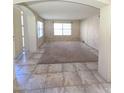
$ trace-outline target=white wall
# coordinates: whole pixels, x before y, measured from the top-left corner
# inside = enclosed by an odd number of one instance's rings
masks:
[[[23,16],[24,20],[23,19],[24,23],[24,38],[25,48],[28,52],[30,47],[29,44],[29,39],[28,30],[29,32],[28,28],[28,24],[27,19],[28,15],[26,15],[26,13],[23,14],[24,18]]]
[[[98,68],[98,72],[100,73],[103,78],[105,78],[109,83],[111,80],[111,19],[110,21],[111,17],[110,12],[111,14],[110,10],[110,6],[107,6],[100,9],[100,21],[98,17],[98,16],[91,17],[85,20],[81,21],[81,40],[83,40],[90,46],[95,48],[99,50]],[[99,24],[100,22],[100,26]]]
[[[39,47],[44,43],[45,39],[44,32],[45,34],[45,29],[43,27],[43,37],[38,38],[38,32],[37,35],[37,48],[41,48]],[[40,21],[43,22],[43,26],[45,26],[44,23],[44,19],[40,17],[35,13],[36,21]],[[36,32],[37,32],[37,31],[36,30]]]
[[[13,54],[15,55],[13,55],[15,59],[22,51],[22,47],[23,49],[22,42],[22,34],[21,21],[21,11],[15,6],[14,5],[13,14],[13,30],[14,28],[13,35],[14,35],[13,42],[14,46],[13,44],[13,51],[14,49]]]
[[[36,27],[36,19],[34,14],[27,8],[23,6],[21,6],[19,7],[23,10],[24,14],[24,32],[25,36],[24,34],[25,38],[25,45],[26,49],[30,52],[36,52],[37,48],[37,42]]]
[[[35,52],[37,49],[37,43],[36,30],[36,20],[34,16],[29,16],[27,17],[28,27],[29,40],[29,44],[30,48],[29,47],[30,52]]]
[[[45,41],[79,41],[80,39],[80,21],[62,21],[50,20],[46,20],[45,23]],[[72,24],[72,35],[70,36],[54,36],[54,22],[71,22]]]
[[[31,9],[29,8],[31,7],[25,7],[21,8],[24,10],[24,20],[25,34],[25,39],[26,37],[25,41],[25,45],[26,49],[30,50],[29,49],[31,48],[29,42],[30,42],[30,39],[28,39],[32,37],[29,37],[29,33],[30,34],[32,33],[29,31],[31,24],[30,25],[31,18],[30,20],[31,16],[35,18],[32,20],[32,23],[34,19],[34,23],[36,24],[32,24],[33,28],[35,25],[35,32],[31,32],[34,33],[35,33],[34,39],[32,39],[36,42],[33,42],[37,45],[35,47],[31,47],[33,48],[37,48],[31,52],[38,50],[37,49],[44,43],[44,36],[40,38],[38,38],[37,27],[37,21],[40,21],[44,23],[44,19],[39,16],[36,12]],[[27,20],[28,17],[29,20]]]
[[[99,65],[98,69],[99,73],[108,81],[111,81],[111,16],[110,12],[111,14],[110,9],[111,9],[110,5],[105,7],[104,7],[100,9],[100,39],[99,54],[99,63],[98,67]]]
[[[81,21],[80,28],[80,34],[81,32],[80,37],[82,42],[83,41],[90,46],[96,49],[97,51],[99,48],[99,25],[100,23],[99,22],[100,20],[98,15],[91,17],[87,19]]]

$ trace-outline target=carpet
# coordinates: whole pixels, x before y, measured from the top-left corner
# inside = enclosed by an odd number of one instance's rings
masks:
[[[42,47],[45,51],[41,57],[39,61],[39,64],[47,64],[60,63],[64,63],[79,62],[94,62],[98,61],[98,56],[91,52],[89,47],[84,44],[80,42],[54,42],[52,43],[48,43],[46,44]]]

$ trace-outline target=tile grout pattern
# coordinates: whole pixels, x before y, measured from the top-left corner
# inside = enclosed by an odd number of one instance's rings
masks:
[[[35,53],[29,57],[24,57],[27,59],[24,59],[15,63],[16,69],[16,79],[13,81],[17,83],[14,84],[14,93],[111,93],[110,90],[111,90],[110,88],[111,84],[105,81],[101,76],[97,74],[97,62],[76,63],[71,63],[53,64],[38,64],[37,65],[38,61],[42,55],[44,50],[41,51],[39,50],[41,52]],[[96,78],[96,74],[97,75],[99,79]],[[34,60],[35,58],[35,61],[31,61]],[[25,61],[25,62],[22,61],[26,60]],[[20,67],[20,68],[18,67],[19,65]],[[27,62],[26,64],[24,63]],[[27,54],[26,56],[28,56]],[[25,83],[22,83],[23,82]]]

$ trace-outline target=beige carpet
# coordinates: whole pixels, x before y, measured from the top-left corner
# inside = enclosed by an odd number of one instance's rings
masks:
[[[98,59],[97,55],[96,55],[90,51],[91,49],[87,46],[86,45],[81,43],[82,42],[56,42],[52,43],[49,43],[45,44],[43,48],[45,49],[45,51],[41,58],[40,59],[39,64],[44,64],[59,63],[63,63],[78,62],[91,62],[98,61]]]

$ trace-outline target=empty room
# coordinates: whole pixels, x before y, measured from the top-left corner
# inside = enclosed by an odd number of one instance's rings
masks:
[[[14,66],[13,74],[14,72],[13,85],[13,93],[111,93],[111,39],[110,8],[110,4],[109,0],[103,1],[105,0],[23,0],[15,0],[13,6],[13,61]]]

